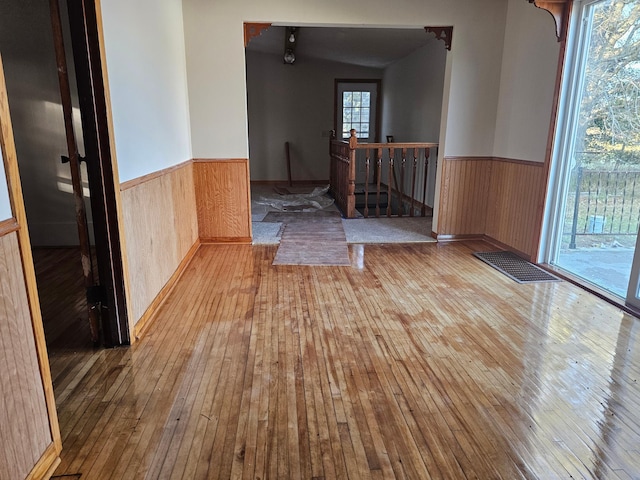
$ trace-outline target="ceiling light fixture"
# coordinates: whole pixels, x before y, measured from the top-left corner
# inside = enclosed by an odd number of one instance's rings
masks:
[[[297,43],[298,27],[285,27],[284,49],[284,53],[283,58],[285,64],[291,65],[296,61],[295,50]]]
[[[290,49],[286,50],[283,57],[285,65],[286,64],[293,64],[295,61],[295,56],[294,52]]]

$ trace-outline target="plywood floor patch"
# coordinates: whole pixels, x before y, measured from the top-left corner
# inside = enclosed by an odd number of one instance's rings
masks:
[[[305,221],[298,221],[295,213],[287,219],[278,218],[286,222],[279,247],[272,265],[306,265],[351,266],[345,232],[339,215],[327,215],[328,212],[319,212],[323,215],[308,216],[304,214],[296,214],[306,217]]]

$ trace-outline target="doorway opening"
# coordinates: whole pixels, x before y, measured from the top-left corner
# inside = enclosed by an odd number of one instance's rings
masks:
[[[552,214],[548,257],[548,262],[610,293],[629,304],[637,304],[638,267],[631,268],[638,263],[638,230],[640,219],[640,66],[637,53],[640,42],[640,4],[610,0],[594,0],[580,3],[574,14],[574,33],[568,48],[567,76],[563,86],[564,104],[554,161]]]
[[[250,39],[246,47],[247,101],[252,198],[261,197],[275,186],[298,187],[305,183],[309,192],[317,185],[328,186],[331,174],[330,145],[332,130],[342,139],[343,125],[356,126],[360,142],[384,141],[388,136],[396,142],[439,142],[447,54],[446,45],[423,27],[407,28],[387,28],[281,25],[262,26],[260,34]],[[436,164],[435,159],[428,169],[426,204],[433,208]],[[254,238],[262,229],[259,205],[252,209]],[[291,63],[284,57],[291,46],[291,31],[295,31],[295,61]],[[336,89],[343,86],[351,105],[342,110],[343,92]],[[412,192],[410,187],[404,188],[400,178],[401,167],[398,163],[398,191]],[[285,142],[289,145],[290,172],[293,182],[289,182]],[[423,228],[430,237],[430,225]],[[407,167],[407,178],[412,167]]]
[[[99,48],[95,2],[87,0],[76,2],[30,2],[7,2],[0,7],[0,48],[3,54],[8,95],[36,272],[46,338],[49,352],[59,349],[129,344],[129,331],[125,305],[124,286],[113,178]],[[56,40],[61,40],[70,86],[72,130],[78,140],[77,151],[82,157],[80,195],[74,199],[69,164],[63,157],[71,157],[68,146],[69,132],[65,130],[61,90],[56,59]],[[79,250],[77,202],[84,204],[88,214],[89,258],[82,259]],[[98,310],[97,336],[91,338],[89,324],[89,305]],[[83,282],[82,274],[88,262],[92,267],[91,286]],[[56,9],[62,34],[56,39],[54,24]]]

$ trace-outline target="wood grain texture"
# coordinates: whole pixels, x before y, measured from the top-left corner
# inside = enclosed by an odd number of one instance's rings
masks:
[[[128,188],[121,192],[123,216],[130,290],[130,294],[128,299],[134,322],[138,322],[143,317],[158,295],[172,277],[189,251],[198,240],[196,208],[193,178],[193,164],[189,162],[176,169],[168,169],[164,175],[148,177],[147,181],[134,183]]]
[[[3,406],[0,411],[0,479],[22,479],[27,477],[53,441],[50,429],[47,408],[32,327],[28,300],[21,260],[17,234],[11,233],[0,238],[0,366],[0,396]]]
[[[16,372],[10,369],[11,362],[23,369],[19,377],[21,385],[17,385],[17,391],[0,392],[0,400],[7,406],[13,405],[16,412],[22,410],[28,412],[25,419],[7,409],[3,414],[7,415],[0,423],[2,429],[0,435],[13,435],[17,432],[24,435],[24,429],[34,432],[29,451],[19,451],[22,439],[16,438],[16,445],[11,445],[11,439],[3,438],[3,445],[7,445],[8,458],[0,466],[10,472],[20,471],[18,478],[44,478],[56,462],[62,447],[57,414],[43,328],[27,222],[10,115],[2,59],[0,55],[0,144],[13,216],[17,225],[17,230],[2,237],[3,249],[0,258],[7,271],[0,276],[4,293],[0,303],[0,310],[4,310],[7,320],[0,320],[0,326],[4,328],[11,327],[16,321],[21,330],[9,332],[19,337],[18,345],[12,345],[10,336],[0,335],[4,344],[1,353],[4,357],[4,365],[0,372],[2,386],[11,389],[15,384]],[[44,410],[35,404],[44,401]],[[41,447],[48,435],[48,443]],[[22,475],[22,468],[29,468]]]
[[[485,233],[487,217],[488,198],[491,176],[492,158],[445,158],[442,167],[442,183],[440,194],[438,225],[438,235],[481,235]]]
[[[640,368],[640,322],[567,282],[520,285],[476,259],[470,252],[492,249],[483,241],[442,244],[365,246],[355,267],[272,266],[276,247],[202,245],[145,336],[130,349],[71,352],[52,361],[65,448],[57,475],[82,474],[82,478],[113,479],[149,478],[222,479],[398,478],[421,479],[638,478],[640,433],[638,372]]]
[[[438,227],[438,239],[443,240],[468,236],[487,236],[516,251],[530,257],[534,254],[538,247],[539,239],[538,213],[543,206],[545,183],[543,163],[499,158],[444,158]]]
[[[544,199],[544,192],[545,184],[543,163],[527,162],[515,162],[494,160],[492,170],[487,213],[486,235],[520,252],[526,253],[530,257],[537,251],[539,230],[536,225],[539,220],[537,213]]]
[[[249,244],[252,235],[251,226],[250,192],[249,181],[249,164],[247,159],[212,160],[196,159],[194,163],[194,177],[198,222],[199,234],[202,243],[217,240],[244,241]]]

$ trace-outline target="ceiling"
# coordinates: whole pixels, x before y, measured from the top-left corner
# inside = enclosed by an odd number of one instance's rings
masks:
[[[429,43],[438,42],[433,34],[427,34],[423,28],[400,29],[394,28],[357,28],[335,27],[299,27],[297,35],[297,42],[295,53],[297,62],[313,59],[324,60],[377,68],[384,68]],[[271,26],[260,35],[252,39],[246,50],[283,55],[284,51],[285,26]],[[444,43],[440,41],[440,45],[444,49]]]

